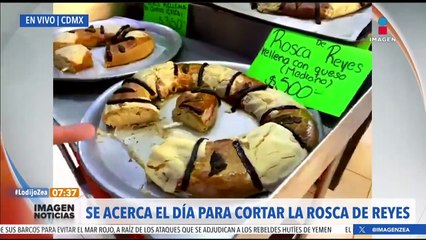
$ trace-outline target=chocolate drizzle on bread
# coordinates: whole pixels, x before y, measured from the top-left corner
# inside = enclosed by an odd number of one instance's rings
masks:
[[[136,40],[136,38],[132,36],[131,36],[124,38],[123,42],[124,41]]]
[[[284,105],[286,106],[282,106],[274,107],[269,109],[264,113],[262,115],[259,122],[260,122],[261,125],[265,123],[266,122],[264,122],[266,118],[271,112],[276,111],[290,109],[299,109],[298,107],[290,105]]]
[[[118,48],[119,52],[124,53],[126,52],[126,50],[124,46],[120,44],[119,43]]]
[[[126,99],[112,99],[107,102],[107,106],[108,105],[120,104],[133,102],[142,103],[147,103],[151,104],[157,108],[158,108],[151,100],[139,98],[130,98]]]
[[[219,107],[221,104],[221,99],[219,95],[214,91],[209,89],[201,88],[195,88],[190,91],[193,93],[203,93],[212,95],[216,97]]]
[[[194,146],[189,160],[187,164],[181,184],[180,188],[182,191],[186,191],[189,185],[191,174],[194,168],[194,164],[198,157],[198,151],[200,146],[203,141],[208,140],[205,138],[201,138],[199,139],[198,139]]]
[[[239,93],[238,100],[234,103],[236,104],[232,106],[231,111],[231,112],[235,112],[241,105],[241,102],[243,98],[251,92],[266,90],[269,87],[266,85],[257,85],[259,86],[249,87],[245,88],[240,91],[241,93],[240,95]]]
[[[131,36],[127,37],[126,36],[129,32],[136,31],[145,31],[145,29],[143,28],[134,28],[129,25],[123,25],[112,38],[111,41],[114,45],[115,44],[125,41],[131,40],[135,40],[135,38]]]
[[[93,25],[90,25],[89,27],[84,30],[84,31],[94,33],[96,32],[96,30]]]
[[[232,86],[236,78],[242,74],[241,72],[238,72],[234,74],[231,78],[228,84],[227,85],[225,93],[225,97],[228,97],[230,93]]]
[[[125,25],[121,27],[120,28],[111,40],[113,42],[111,43],[115,43],[119,42],[119,39],[122,34],[122,32],[126,29],[130,27],[130,25],[126,24],[128,25]]]
[[[178,76],[179,70],[179,69],[176,63],[174,63],[174,76]]]
[[[133,88],[127,87],[122,87],[120,88],[113,93],[114,94],[125,93],[136,92]]]
[[[301,147],[306,149],[309,152],[313,150],[317,146],[319,139],[319,134],[318,129],[316,123],[314,119],[308,110],[303,108],[299,108],[295,106],[281,106],[279,107],[271,108],[261,116],[259,123],[262,125],[272,122],[276,123],[282,126],[288,130],[293,133],[294,138],[298,141]],[[274,111],[277,112],[274,114],[270,114]]]
[[[302,118],[300,117],[294,117],[290,115],[286,115],[286,116],[281,118],[281,124],[287,125],[288,124],[295,124],[293,123],[300,124],[302,122]]]
[[[179,107],[181,108],[185,108],[189,109],[193,112],[198,115],[202,115],[204,111],[204,109],[196,107],[197,106],[190,105],[184,102],[185,103],[181,103]]]
[[[237,140],[233,142],[233,146],[235,149],[241,161],[251,178],[253,184],[257,189],[261,190],[263,189],[263,185],[258,175],[250,161],[246,155],[239,141]]]
[[[316,24],[321,24],[321,16],[320,11],[321,9],[320,4],[319,2],[315,2],[315,20]]]
[[[225,160],[219,153],[215,152],[213,152],[210,158],[210,163],[211,169],[208,175],[210,177],[211,177],[218,174],[227,168],[227,164]]]
[[[125,38],[126,35],[130,32],[134,30],[135,30],[135,29],[129,26],[130,27],[128,27],[122,31],[120,37]]]
[[[203,76],[205,67],[206,67],[210,64],[206,63],[203,63],[199,71],[198,76],[197,82],[197,86],[201,87],[203,83]]]
[[[150,95],[153,96],[157,93],[145,82],[135,78],[129,78],[125,80],[124,79],[123,84],[128,83],[134,83],[139,85],[145,89],[146,90],[147,90]]]
[[[111,45],[109,44],[106,45],[105,53],[105,57],[106,61],[111,62],[113,58],[112,56],[111,49]]]
[[[183,64],[181,70],[182,68],[182,72],[185,74],[187,74],[189,71],[189,64]]]

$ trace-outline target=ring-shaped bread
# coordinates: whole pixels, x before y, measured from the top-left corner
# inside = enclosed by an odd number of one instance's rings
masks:
[[[320,24],[322,20],[329,20],[334,19],[352,14],[356,12],[371,6],[371,2],[338,3],[328,2],[329,3],[311,2],[287,2],[263,3],[251,2],[251,8],[256,10],[261,13],[266,13],[278,15],[283,15],[296,18],[303,19],[314,19],[317,24]]]
[[[93,66],[92,54],[90,52],[90,48],[105,46],[104,65],[107,68],[128,64],[148,57],[153,51],[155,47],[154,38],[143,29],[134,28],[129,25],[120,26],[112,25],[101,25],[97,28],[92,25],[85,29],[79,29],[63,32],[57,35],[53,44],[54,50],[54,63],[55,67],[62,71],[75,73]]]
[[[285,93],[271,88],[263,83],[231,68],[219,65],[199,64],[178,64],[167,62],[144,70],[123,81],[122,86],[114,93],[105,106],[102,119],[106,125],[116,128],[120,128],[135,125],[144,126],[160,120],[160,109],[155,105],[155,101],[165,99],[176,93],[180,93],[197,89],[208,89],[204,93],[210,91],[232,106],[233,111],[239,108],[255,117],[260,123],[259,127],[243,136],[213,141],[204,138],[198,139],[187,132],[180,130],[172,131],[162,144],[154,146],[149,160],[146,164],[145,171],[148,177],[165,192],[175,194],[188,194],[194,197],[225,198],[237,198],[246,197],[269,190],[271,191],[282,182],[319,142],[318,128],[314,119],[308,110]]]

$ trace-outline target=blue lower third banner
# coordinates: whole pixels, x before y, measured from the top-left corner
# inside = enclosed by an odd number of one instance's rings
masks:
[[[64,14],[66,15],[60,14],[20,14],[20,27],[89,27],[89,16],[86,14]]]
[[[426,235],[426,224],[355,224],[353,229],[354,235]]]

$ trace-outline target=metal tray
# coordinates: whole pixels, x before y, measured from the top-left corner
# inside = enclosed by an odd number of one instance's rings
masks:
[[[299,19],[283,15],[277,15],[257,12],[257,10],[251,9],[250,3],[219,3],[212,3],[218,7],[234,12],[235,12],[282,26],[309,32],[328,37],[350,42],[356,42],[359,36],[372,20],[372,7],[365,8],[355,13],[337,18],[332,20],[325,20],[319,25],[314,22],[314,20],[307,20]]]
[[[144,28],[154,37],[155,43],[155,48],[152,54],[146,58],[126,65],[110,68],[103,67],[105,47],[98,47],[91,50],[93,55],[94,65],[92,68],[79,72],[75,74],[71,73],[64,73],[53,67],[53,74],[54,80],[69,81],[96,81],[104,79],[117,78],[133,74],[141,69],[170,60],[177,54],[182,45],[182,40],[179,34],[174,30],[166,26],[154,23],[141,21],[122,17],[115,17],[105,20],[91,22],[90,25],[98,26],[103,25],[124,25],[128,24],[133,27],[138,28]],[[71,30],[70,28],[62,28],[57,31],[57,33]]]
[[[152,183],[147,182],[144,170],[136,161],[130,160],[130,157],[123,143],[112,137],[108,137],[98,136],[96,139],[79,143],[79,149],[83,164],[89,175],[106,191],[114,197],[125,198],[172,198],[176,196],[165,193]],[[210,139],[214,139],[230,137],[243,134],[257,127],[257,122],[247,114],[241,111],[233,114],[227,114],[233,117],[225,116],[226,103],[223,103],[219,112],[218,120],[214,127],[206,137]],[[107,90],[94,101],[85,114],[81,122],[90,123],[105,132],[106,128],[100,119],[106,102],[116,89],[120,88],[121,82],[115,84]],[[149,155],[152,146],[159,143],[157,139],[144,130],[140,135],[136,134],[126,139],[126,144],[139,147],[134,151],[138,151],[146,160]],[[191,61],[191,63],[202,63],[219,64],[225,66],[244,72],[248,70],[249,65],[229,62],[215,61]],[[161,109],[162,115],[167,118],[172,114],[170,108],[174,106],[174,102],[165,104]],[[323,126],[317,111],[311,111],[318,123],[321,141],[324,137]],[[266,195],[257,197],[265,197]]]

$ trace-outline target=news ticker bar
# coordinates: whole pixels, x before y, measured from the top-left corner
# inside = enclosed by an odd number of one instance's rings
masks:
[[[0,225],[0,234],[143,234],[147,235],[152,234],[193,234],[197,235],[208,234],[212,236],[211,234],[352,234],[352,226],[342,226],[336,225],[330,226],[320,225],[322,226],[312,225],[80,225],[76,226],[44,225]]]
[[[28,14],[20,14],[20,27],[89,27],[89,15],[85,14]]]
[[[78,188],[17,188],[13,191],[13,195],[17,197],[28,198],[76,198],[80,197],[80,189]]]
[[[0,234],[196,234],[289,234],[320,234],[331,235],[335,234],[362,235],[426,235],[426,224],[356,224],[354,225],[335,225],[331,226],[323,225],[73,225],[0,225]]]

